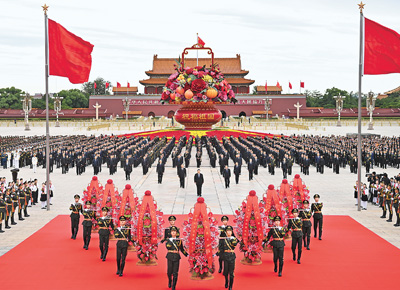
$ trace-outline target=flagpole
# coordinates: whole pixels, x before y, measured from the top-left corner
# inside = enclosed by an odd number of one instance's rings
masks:
[[[300,95],[301,93],[301,79],[300,81]]]
[[[363,48],[364,36],[363,25],[364,19],[363,12],[364,4],[362,3],[358,4],[360,11],[360,36],[359,59],[359,81],[358,104],[358,143],[357,148],[358,170],[357,169],[358,176],[358,180],[357,189],[358,193],[357,195],[358,211],[361,211],[361,164],[362,160],[361,149],[361,116],[362,118],[361,109],[362,87],[363,62]]]
[[[46,104],[46,182],[47,204],[47,211],[51,210],[50,209],[50,191],[49,182],[50,178],[49,165],[49,157],[50,153],[49,140],[49,101],[48,103],[49,97],[49,86],[48,81],[49,75],[48,52],[48,20],[47,11],[49,7],[45,3],[42,7],[44,12],[45,28],[45,82]]]

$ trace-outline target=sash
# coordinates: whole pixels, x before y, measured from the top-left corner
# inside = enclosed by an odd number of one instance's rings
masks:
[[[129,200],[129,204],[132,212],[132,215],[136,207],[136,203],[135,199],[133,195],[133,191],[130,185],[126,185],[124,190],[123,191],[123,192],[120,209],[119,217],[125,214],[125,207],[127,203],[127,200]]]
[[[279,190],[279,196],[281,203],[283,200],[285,196],[287,199],[288,207],[288,211],[291,216],[292,214],[293,204],[293,200],[292,196],[290,192],[290,186],[287,181],[285,178],[282,182],[282,183]]]
[[[143,245],[143,225],[144,227],[143,221],[144,215],[148,207],[150,215],[151,221],[151,243],[153,244],[157,244],[157,222],[156,209],[153,198],[150,191],[146,191],[142,201],[139,207],[138,227],[137,231],[138,235],[138,241],[140,245]]]
[[[264,235],[263,234],[263,230],[261,221],[261,217],[259,209],[259,203],[257,195],[256,197],[256,193],[253,189],[249,194],[247,198],[247,204],[245,210],[245,214],[243,224],[243,242],[246,246],[248,245],[249,231],[250,222],[251,214],[254,213],[257,231],[258,241],[259,246],[261,246],[263,239]]]
[[[101,208],[102,208],[106,205],[109,194],[111,198],[112,209],[113,208],[114,208],[116,204],[116,200],[114,187],[113,183],[111,179],[109,179],[106,184],[103,196]]]
[[[97,176],[93,176],[91,181],[87,189],[88,195],[88,199],[90,202],[92,195],[93,192],[97,199],[98,197],[99,192],[100,194],[100,189]]]
[[[264,198],[265,206],[265,210],[267,214],[270,212],[272,205],[273,202],[274,204],[277,212],[277,216],[282,217],[280,201],[277,193],[273,185],[269,185],[268,188],[266,195]]]
[[[189,253],[192,254],[195,250],[195,244],[197,233],[197,226],[199,221],[203,221],[202,222],[204,229],[204,244],[205,252],[209,268],[212,268],[213,261],[213,257],[211,243],[211,234],[210,225],[207,212],[207,206],[204,202],[204,198],[198,198],[197,202],[194,207],[194,211],[193,216],[191,230],[189,236]]]

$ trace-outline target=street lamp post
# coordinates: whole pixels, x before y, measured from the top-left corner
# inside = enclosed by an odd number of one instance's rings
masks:
[[[22,98],[22,107],[24,112],[25,126],[25,131],[30,131],[29,120],[29,113],[32,109],[32,96],[27,93],[25,94],[20,94]]]
[[[272,100],[273,99],[271,99],[267,97],[267,98],[262,99],[264,100],[265,109],[266,113],[266,119],[268,120],[269,115],[268,111],[269,112]]]
[[[124,101],[123,99],[124,110],[125,108],[126,121],[128,121],[128,114],[130,106],[130,104],[127,96]]]
[[[339,94],[338,96],[334,96],[334,98],[336,101],[336,110],[338,114],[338,118],[337,127],[341,127],[341,122],[340,118],[341,116],[341,112],[343,109],[343,100],[344,100],[346,96],[343,96]]]
[[[63,97],[58,96],[58,94],[50,94],[50,97],[54,99],[54,110],[56,113],[56,123],[55,127],[60,127],[59,120],[59,115],[62,108],[62,101]]]
[[[369,120],[368,130],[374,130],[373,125],[373,112],[375,109],[375,104],[377,96],[376,96],[372,91],[368,93],[368,96],[366,101],[367,105],[366,103],[367,110],[370,116],[370,122]]]

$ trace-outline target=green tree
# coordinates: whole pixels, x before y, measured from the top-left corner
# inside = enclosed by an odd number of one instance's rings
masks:
[[[4,88],[0,89],[0,108],[9,109],[22,109],[21,95],[19,94],[24,93],[21,89],[19,89],[14,87],[10,87],[8,88]]]
[[[387,96],[389,97],[382,99],[377,99],[376,102],[376,107],[385,108],[400,108],[400,93],[398,92],[396,93],[394,93]]]
[[[105,81],[102,77],[98,77],[92,82],[87,82],[82,85],[82,92],[88,95],[95,95],[93,94],[100,95],[110,95],[112,86],[110,81]],[[106,83],[110,84],[108,88],[106,88]],[[94,87],[94,83],[96,83],[96,90]]]
[[[63,90],[58,93],[58,96],[63,97],[62,103],[62,107],[63,109],[76,108],[88,108],[89,102],[89,96],[78,89],[71,89],[69,90]]]

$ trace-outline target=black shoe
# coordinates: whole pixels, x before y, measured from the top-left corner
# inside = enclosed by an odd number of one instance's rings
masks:
[[[387,216],[383,215],[379,218],[387,218],[385,217]]]
[[[11,229],[11,227],[9,226],[5,226],[5,229]]]
[[[107,259],[103,258],[102,261],[105,261]],[[121,275],[121,274],[120,273],[120,275]]]
[[[388,222],[392,222],[392,219],[387,219],[389,220],[385,220]]]
[[[120,274],[120,270],[119,269],[116,273],[116,275],[119,275]]]
[[[21,218],[18,219],[21,221],[25,220],[25,219],[21,217]]]
[[[276,274],[277,270],[277,265],[275,265],[274,267],[274,271]]]
[[[306,249],[309,250],[310,250],[309,246],[307,246]]]
[[[314,237],[315,238],[318,236],[315,234]]]
[[[220,269],[219,267],[218,273],[221,273],[222,271],[221,267]]]
[[[24,217],[30,217],[30,215],[24,215]]]
[[[172,280],[170,277],[168,283],[168,288],[171,288],[172,286]]]
[[[17,223],[13,222],[12,221],[11,225],[17,225]]]
[[[4,233],[4,231],[2,230],[0,230],[0,233]]]
[[[319,240],[322,240],[321,236],[320,238],[319,236]]]
[[[122,277],[124,275],[121,273],[120,272],[119,277]]]
[[[298,258],[297,263],[297,264],[301,264],[300,260]]]
[[[282,273],[280,271],[278,274],[279,277],[282,277]]]
[[[293,254],[293,261],[296,261],[296,254]]]
[[[393,226],[398,227],[400,226],[400,224],[396,224]]]
[[[225,288],[228,288],[229,286],[229,281],[227,276],[225,276]]]

